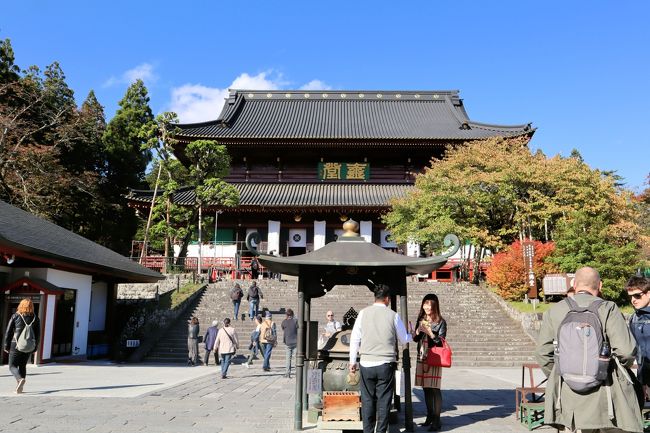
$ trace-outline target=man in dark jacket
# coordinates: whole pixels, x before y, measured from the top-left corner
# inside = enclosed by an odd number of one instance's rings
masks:
[[[637,349],[636,359],[637,363],[637,376],[639,380],[644,386],[646,396],[648,395],[647,388],[650,384],[650,279],[640,276],[634,276],[629,279],[626,285],[626,290],[632,304],[635,309],[635,313],[630,317],[630,329],[636,341]]]
[[[259,310],[259,303],[260,299],[263,299],[263,295],[260,289],[257,285],[257,281],[253,281],[251,285],[248,290],[247,297],[249,304],[249,316],[251,321],[253,321],[257,315]]]
[[[204,365],[207,366],[209,362],[209,357],[215,343],[218,330],[218,322],[219,321],[215,320],[212,322],[212,326],[207,329],[203,340],[205,345]],[[218,350],[215,350],[214,356],[216,365],[220,365],[220,362]]]
[[[290,307],[286,311],[286,316],[281,325],[283,332],[283,341],[286,346],[286,365],[284,377],[289,378],[291,377],[291,367],[293,358],[297,344],[297,333],[298,323],[294,316],[294,312]]]
[[[239,283],[235,283],[234,287],[231,289],[230,293],[231,299],[233,303],[234,313],[234,320],[238,320],[239,311],[241,300],[243,297],[243,292]]]

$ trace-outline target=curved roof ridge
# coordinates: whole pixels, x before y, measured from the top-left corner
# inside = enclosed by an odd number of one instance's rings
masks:
[[[471,126],[475,126],[480,128],[489,129],[517,129],[521,130],[522,129],[526,132],[531,132],[537,129],[532,127],[532,123],[530,122],[525,124],[511,125],[507,125],[493,124],[474,121],[469,120],[468,123]]]
[[[232,90],[218,120],[196,124],[177,125],[181,131],[176,136],[187,140],[203,138],[219,140],[245,139],[250,140],[299,140],[303,139],[368,140],[476,140],[498,135],[521,135],[533,133],[530,124],[507,126],[472,121],[466,111],[458,90],[438,91],[354,91]]]
[[[317,94],[349,94],[363,94],[368,97],[379,94],[384,95],[414,95],[418,94],[423,95],[459,95],[460,90],[456,89],[444,90],[397,90],[365,89],[311,90],[301,90],[297,89],[287,90],[261,90],[239,89],[229,89],[230,93],[229,99],[233,98],[237,95],[243,95],[247,93],[255,95],[277,94],[282,95],[291,94],[289,95]]]

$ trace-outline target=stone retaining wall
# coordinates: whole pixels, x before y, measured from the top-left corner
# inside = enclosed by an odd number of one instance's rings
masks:
[[[165,274],[166,279],[155,283],[122,284],[118,284],[117,299],[128,300],[140,300],[155,299],[157,293],[161,295],[189,283],[193,282],[193,274],[189,273],[185,274]]]

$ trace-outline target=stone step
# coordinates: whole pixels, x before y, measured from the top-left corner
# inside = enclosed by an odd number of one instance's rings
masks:
[[[476,366],[513,366],[532,360],[534,345],[532,341],[523,331],[520,325],[509,317],[484,289],[466,284],[453,285],[449,284],[409,283],[408,309],[410,321],[414,322],[419,310],[422,297],[427,293],[435,293],[439,296],[442,312],[449,326],[448,337],[454,351],[455,365]],[[332,309],[340,322],[344,313],[351,307],[358,311],[370,304],[372,300],[370,291],[362,287],[338,287],[323,297],[312,299],[311,317],[319,322],[319,329],[325,325],[325,312]],[[235,282],[223,281],[208,287],[200,303],[192,313],[200,319],[202,335],[214,319],[220,321],[225,317],[233,317],[233,307],[228,293]],[[297,313],[297,285],[295,281],[282,282],[262,280],[259,284],[265,297],[259,306],[269,309],[274,315],[274,320],[278,326],[284,318],[284,308],[291,308]],[[170,331],[166,342],[161,342],[158,349],[168,352],[184,354],[178,361],[186,362],[187,346],[187,321]],[[251,320],[232,322],[239,335],[242,347],[241,352],[247,353],[248,338],[255,325]],[[284,362],[284,348],[281,342],[272,354],[273,362]],[[248,316],[248,302],[244,299],[241,304],[240,313]],[[249,281],[240,282],[245,293],[249,285]],[[416,345],[411,344],[411,356],[415,356]],[[201,357],[204,344],[200,344]],[[152,350],[152,355],[159,353]]]

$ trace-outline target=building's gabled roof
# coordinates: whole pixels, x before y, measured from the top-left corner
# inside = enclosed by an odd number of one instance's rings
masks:
[[[470,120],[457,91],[283,91],[263,91],[233,90],[230,94],[218,119],[208,122],[178,125],[180,131],[176,137],[182,140],[203,139],[242,140],[413,140],[419,141],[446,140],[472,140],[498,136],[532,135],[534,131],[530,124],[508,126],[480,123]]]
[[[392,198],[404,196],[413,186],[408,184],[360,184],[302,183],[231,183],[239,191],[240,199],[239,209],[251,208],[259,211],[272,208],[291,208],[295,209],[316,208],[322,209],[327,207],[344,208],[387,208]],[[174,194],[173,202],[180,205],[189,206],[195,204],[195,192],[189,188],[181,188]],[[154,192],[150,190],[131,190],[127,198],[133,202],[137,202],[149,205]]]
[[[148,269],[111,250],[63,228],[4,202],[0,201],[0,248],[4,247],[18,255],[22,253],[31,259],[54,264],[61,268],[75,269],[82,273],[93,275],[103,275],[119,281],[142,282],[154,282],[164,278],[160,273]]]

